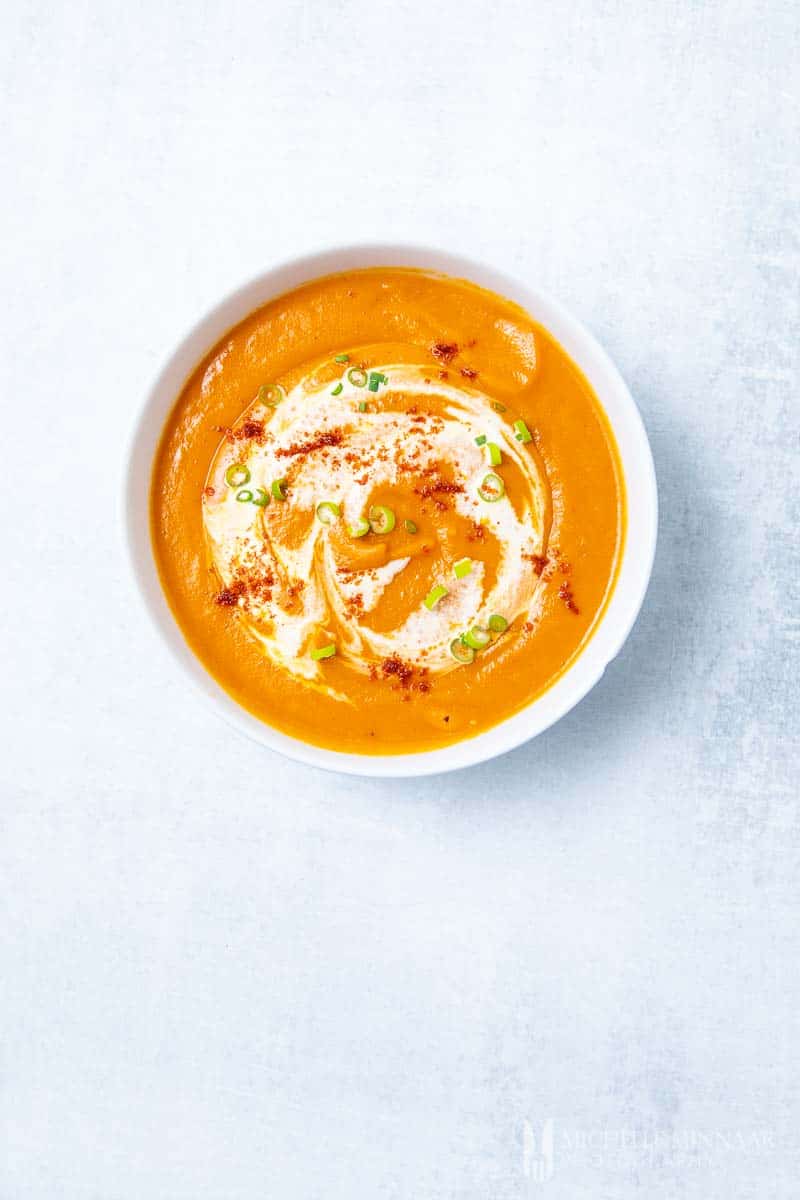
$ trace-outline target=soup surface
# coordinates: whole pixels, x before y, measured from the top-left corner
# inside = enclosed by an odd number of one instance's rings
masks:
[[[168,420],[154,464],[151,531],[160,575],[170,605],[190,647],[226,691],[261,720],[309,743],[359,753],[402,753],[435,748],[479,733],[521,709],[554,682],[585,645],[611,593],[624,538],[624,485],[613,434],[587,381],[559,345],[519,307],[468,282],[408,269],[378,268],[325,277],[267,303],[230,331],[191,374]]]

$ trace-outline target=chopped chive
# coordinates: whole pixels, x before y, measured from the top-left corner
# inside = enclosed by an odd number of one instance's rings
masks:
[[[488,503],[493,503],[499,501],[505,493],[505,486],[502,478],[493,472],[489,472],[483,479],[478,489],[478,493],[481,499]]]
[[[370,532],[370,521],[363,517],[360,517],[356,522],[348,527],[350,535],[354,538],[359,538]]]
[[[532,436],[527,426],[523,420],[519,419],[514,422],[515,436],[517,441],[523,444],[528,443],[532,441]]]
[[[271,483],[271,491],[274,499],[284,501],[287,497],[287,491],[286,493],[287,483],[285,476]]]
[[[343,353],[335,356],[334,361],[338,363],[347,363],[350,361],[350,357],[348,353]]]
[[[312,649],[309,656],[315,661],[320,661],[335,656],[337,651],[336,645],[335,643],[331,643],[323,647],[316,649]]]
[[[483,446],[487,441],[487,434],[482,434],[474,438],[476,446]]]
[[[331,394],[335,396],[339,395],[343,389],[343,384],[340,380],[332,390]]]
[[[472,570],[472,560],[468,556],[455,562],[454,567],[454,573],[457,579],[461,579],[469,575]]]
[[[488,620],[488,626],[490,630],[496,633],[502,633],[507,629],[509,623],[506,618],[499,614],[492,614]]]
[[[378,505],[370,507],[369,512],[369,524],[372,531],[377,534],[382,534],[391,532],[395,528],[396,519],[394,511],[386,506]]]
[[[327,526],[332,525],[341,514],[341,509],[338,503],[330,501],[322,501],[316,507],[316,515],[322,524]]]
[[[256,491],[260,494],[253,498],[253,503],[257,506],[262,508],[268,506],[270,502],[270,496],[266,489],[262,487],[258,487]]]
[[[249,482],[251,477],[250,472],[246,465],[238,463],[229,466],[225,473],[225,481],[231,487],[239,487]]]
[[[488,451],[489,463],[493,466],[499,466],[502,462],[502,454],[500,448],[494,443],[489,442],[486,446],[486,450]]]
[[[250,502],[253,500],[253,492],[248,489],[241,489],[236,496],[236,500],[243,503]]]
[[[448,589],[441,585],[435,585],[425,598],[423,603],[428,610],[432,610],[438,604],[440,600],[448,594]]]
[[[491,406],[495,411],[499,413],[503,413],[507,411],[506,406],[497,401],[492,401]]]
[[[481,650],[485,648],[491,640],[491,636],[489,631],[480,626],[474,625],[467,633],[463,635],[463,640],[466,645],[474,650]]]
[[[361,368],[357,367],[353,367],[347,371],[347,379],[355,386],[361,388],[367,384],[368,376],[367,372]]]
[[[362,413],[368,411],[368,407],[366,401],[361,400],[358,405],[358,411]]]
[[[418,528],[414,521],[405,518],[404,522],[404,526],[407,532],[411,534],[417,534]]]
[[[475,651],[470,647],[460,638],[455,638],[450,645],[450,652],[457,662],[463,665],[468,664],[473,662],[475,655]]]
[[[267,384],[260,387],[256,398],[261,402],[271,407],[275,407],[284,400],[286,394],[284,390],[280,385],[274,384]]]

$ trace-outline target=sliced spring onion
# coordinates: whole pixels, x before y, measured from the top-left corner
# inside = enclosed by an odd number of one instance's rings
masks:
[[[404,526],[407,532],[411,534],[417,534],[418,528],[415,522],[409,519],[404,519]]]
[[[311,650],[310,655],[313,661],[318,661],[330,658],[336,655],[337,649],[335,643],[331,643],[321,648]]]
[[[465,557],[455,562],[454,567],[454,573],[457,579],[463,578],[470,574],[472,570],[472,560]]]
[[[234,464],[229,466],[225,473],[225,481],[231,487],[239,487],[249,482],[251,477],[249,469],[243,464]]]
[[[353,367],[347,371],[347,378],[353,385],[360,388],[366,386],[368,378],[367,372],[361,368],[357,367]]]
[[[366,412],[368,409],[367,403],[363,400],[358,403],[358,412]]]
[[[527,426],[523,420],[519,419],[514,422],[515,436],[517,441],[523,444],[528,443],[532,441],[532,436]]]
[[[271,487],[272,496],[277,500],[286,500],[287,496],[287,480],[283,477],[272,482]]]
[[[373,371],[374,372],[370,372],[368,387],[369,391],[373,392],[377,392],[380,385],[388,382],[388,377],[382,373]]]
[[[475,651],[470,647],[459,637],[454,639],[450,645],[450,651],[453,657],[461,664],[468,664],[473,662],[475,655]]]
[[[370,531],[370,521],[363,517],[360,517],[355,523],[348,526],[349,534],[356,539],[362,537]]]
[[[343,389],[343,384],[340,380],[332,390],[331,394],[335,396],[340,394]]]
[[[253,492],[248,489],[243,489],[236,493],[236,500],[243,503],[252,502],[253,498]]]
[[[499,614],[492,614],[488,619],[488,626],[491,631],[497,633],[503,633],[508,627],[508,622],[506,618]]]
[[[257,397],[259,401],[271,407],[275,407],[284,400],[286,394],[284,390],[280,385],[274,384],[267,384],[260,387],[258,391]]]
[[[487,434],[482,434],[474,438],[476,446],[483,446],[487,441]]]
[[[332,525],[341,514],[341,509],[338,503],[330,501],[321,501],[316,508],[316,515],[322,524],[327,526]]]
[[[381,505],[371,506],[369,510],[369,524],[372,531],[377,534],[382,534],[391,532],[395,528],[396,519],[394,511],[389,507]]]
[[[347,363],[350,361],[350,357],[348,353],[343,353],[335,356],[335,361],[338,363]]]
[[[265,507],[269,505],[270,501],[270,496],[266,489],[259,487],[257,489],[258,495],[253,497],[253,503],[259,507]]]
[[[498,445],[490,442],[486,444],[486,449],[488,453],[488,459],[491,466],[499,466],[502,462],[502,454]]]
[[[463,635],[463,640],[466,646],[474,650],[482,650],[491,642],[491,636],[488,630],[475,624],[467,633]]]
[[[441,585],[435,585],[425,598],[423,603],[428,610],[432,610],[438,604],[440,600],[448,594],[448,589]]]
[[[495,411],[499,413],[503,413],[507,411],[506,406],[497,401],[493,401],[491,406]]]
[[[499,501],[505,493],[505,486],[502,478],[493,472],[489,472],[483,479],[478,489],[478,493],[481,499],[488,503],[493,503]]]

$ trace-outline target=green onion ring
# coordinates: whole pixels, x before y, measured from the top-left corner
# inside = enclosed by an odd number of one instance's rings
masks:
[[[488,503],[494,503],[500,500],[505,493],[505,485],[501,477],[493,472],[489,472],[483,479],[478,489],[478,493],[481,499]]]
[[[347,371],[347,377],[352,385],[360,388],[366,386],[368,378],[367,372],[361,368],[357,367],[353,367]]]
[[[238,501],[244,503],[253,501],[253,492],[248,489],[243,489],[236,493],[236,499]]]
[[[284,400],[286,395],[285,391],[280,385],[274,384],[267,384],[261,386],[258,391],[257,398],[260,402],[274,408]]]
[[[503,633],[508,627],[509,623],[506,618],[499,614],[492,614],[488,619],[488,626],[490,630],[496,633]]]
[[[240,487],[250,481],[251,475],[249,470],[245,464],[238,463],[229,466],[225,473],[225,480],[229,487]]]
[[[377,534],[384,534],[389,533],[394,529],[396,521],[395,513],[391,508],[381,505],[370,506],[368,517],[371,530]]]
[[[341,514],[341,509],[338,503],[331,501],[322,501],[316,507],[316,515],[322,524],[328,526],[332,525]]]
[[[475,624],[467,633],[463,635],[463,640],[466,645],[476,651],[484,649],[491,642],[491,636],[488,630]]]
[[[370,531],[370,521],[363,517],[360,517],[356,522],[348,527],[348,530],[352,538],[358,538],[362,537]]]
[[[286,500],[287,496],[286,490],[287,482],[285,477],[282,477],[272,482],[271,487],[271,492],[274,499],[282,501]]]
[[[424,599],[423,603],[430,612],[444,597],[448,595],[448,589],[442,585],[435,585]]]
[[[336,645],[335,643],[331,643],[323,647],[316,649],[312,649],[309,656],[315,661],[320,661],[335,656],[337,651]]]
[[[470,647],[460,638],[455,638],[450,644],[450,650],[451,654],[460,664],[465,665],[473,662],[475,655],[475,651]]]
[[[253,502],[256,506],[264,508],[270,504],[270,496],[266,489],[258,486],[257,491],[260,495],[253,497]]]

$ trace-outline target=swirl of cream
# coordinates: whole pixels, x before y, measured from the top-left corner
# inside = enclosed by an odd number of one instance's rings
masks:
[[[493,612],[510,621],[535,611],[541,589],[541,561],[547,550],[551,508],[550,489],[534,446],[519,444],[510,425],[478,388],[431,379],[419,365],[388,364],[371,368],[387,377],[379,398],[352,383],[346,370],[339,381],[319,383],[319,370],[303,378],[274,410],[256,401],[245,412],[218,449],[210,470],[202,512],[210,561],[249,630],[275,664],[310,682],[322,680],[321,666],[310,657],[309,648],[327,634],[336,640],[338,656],[356,671],[368,672],[371,663],[393,656],[435,674],[458,667],[449,649],[451,641],[473,625],[485,625]],[[499,560],[490,572],[480,557],[480,539],[468,575],[456,579],[446,546],[429,547],[449,594],[431,610],[420,602],[389,630],[370,627],[370,615],[408,567],[410,555],[387,559],[392,537],[386,540],[386,562],[366,551],[363,564],[342,565],[341,541],[383,491],[418,482],[414,493],[438,508],[449,507],[499,546]],[[499,446],[504,458],[496,473],[513,473],[513,484],[497,502],[487,503],[478,492],[489,470],[480,437]],[[285,478],[287,499],[261,507],[245,499],[269,494],[273,481]],[[342,517],[331,527],[314,518],[321,500],[337,502]],[[236,463],[245,465],[249,474],[245,492],[226,483],[226,473]]]

